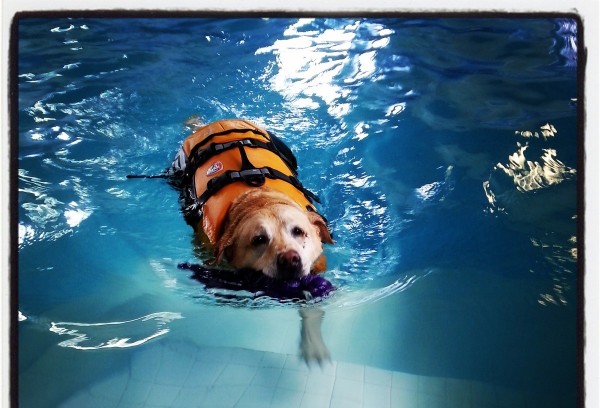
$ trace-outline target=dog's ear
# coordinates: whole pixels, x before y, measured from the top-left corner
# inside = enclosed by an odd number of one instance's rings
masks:
[[[311,267],[311,274],[317,274],[325,272],[327,268],[326,263],[326,259],[324,254],[321,254],[315,261]]]
[[[317,227],[321,241],[325,243],[332,244],[334,243],[325,221],[322,216],[315,212],[310,212],[310,210],[307,214],[310,222]]]
[[[228,261],[232,258],[233,252],[233,243],[229,243],[231,244],[220,244],[215,247],[214,252],[214,256],[215,258],[214,263],[217,264],[221,263],[223,260]]]
[[[232,258],[234,245],[234,241],[232,235],[226,231],[218,241],[214,248],[215,265],[221,262],[224,260],[228,261]]]

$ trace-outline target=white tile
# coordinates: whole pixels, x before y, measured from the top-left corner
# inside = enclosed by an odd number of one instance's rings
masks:
[[[311,394],[324,395],[330,397],[333,391],[333,387],[335,382],[335,375],[327,375],[323,373],[319,372],[312,371],[308,376],[306,386],[306,392]]]
[[[305,392],[306,385],[308,376],[305,372],[301,371],[286,369],[282,369],[277,385],[278,388],[281,388]]]
[[[418,399],[418,408],[446,408],[446,400],[443,396],[437,395],[423,394],[419,394]],[[468,408],[467,406],[463,408]]]
[[[273,397],[275,391],[275,387],[259,386],[251,386],[246,389],[240,398],[239,402],[236,406],[241,404],[250,405],[258,405],[264,407],[268,407],[270,404]]]
[[[342,378],[357,381],[364,382],[364,370],[365,372],[364,366],[360,365],[343,362],[338,362],[337,366],[336,375],[338,378]]]
[[[141,403],[145,403],[149,394],[152,384],[148,382],[131,379],[127,382],[127,386],[121,398],[121,404],[128,404],[133,405]]]
[[[239,348],[237,349],[233,349],[231,354],[230,361],[233,363],[237,364],[254,366],[258,366],[263,358],[264,352],[246,349]]]
[[[175,399],[172,404],[173,407],[185,407],[187,408],[202,407],[202,402],[207,394],[207,387],[183,387],[180,391]]]
[[[264,408],[269,406],[270,405],[265,405],[261,403],[249,403],[242,401],[233,406],[236,408]]]
[[[364,371],[365,379],[365,383],[374,384],[391,387],[392,381],[392,373],[393,372],[373,367],[366,366]]]
[[[256,367],[249,366],[230,363],[223,370],[218,377],[215,382],[215,386],[225,386],[242,385],[246,386],[250,384],[257,370]]]
[[[337,371],[337,362],[333,361],[328,361],[323,364],[317,368],[318,367],[314,367],[311,371],[312,372],[316,372],[331,376],[335,376]]]
[[[181,388],[180,386],[164,385],[158,384],[154,384],[149,394],[147,399],[147,403],[160,406],[170,406],[178,395]]]
[[[300,408],[311,408],[330,407],[331,395],[320,395],[305,393],[301,402]]]
[[[200,405],[202,408],[232,407],[239,401],[242,395],[246,390],[247,387],[241,386],[215,386],[208,389],[205,397]]]
[[[205,348],[199,349],[196,355],[196,361],[209,362],[225,363],[229,362],[232,354],[232,349],[228,348],[223,348],[218,347],[214,348]]]
[[[363,382],[336,377],[333,392],[333,398],[342,399],[347,399],[361,403],[363,398]]]
[[[191,342],[177,341],[167,342],[165,349],[175,353],[185,355],[185,357],[191,360],[195,360],[197,354],[200,349],[198,346]]]
[[[362,402],[360,401],[349,399],[343,398],[339,398],[333,397],[330,403],[330,408],[363,408]]]
[[[131,378],[142,381],[153,382],[160,365],[160,357],[161,353],[154,352],[159,348],[156,347],[144,352],[138,352],[133,355],[131,362],[131,369],[130,367]]]
[[[281,374],[282,370],[279,368],[261,367],[256,370],[256,372],[251,382],[252,385],[256,385],[269,386],[274,387],[277,383]]]
[[[215,362],[208,362],[196,361],[192,367],[184,383],[185,386],[212,386],[225,368],[226,367],[225,363]]]
[[[287,355],[284,354],[272,353],[267,352],[263,354],[261,362],[260,361],[260,366],[264,367],[279,368],[283,368],[287,359]]]
[[[281,388],[276,388],[271,403],[271,407],[276,408],[299,408],[304,395],[304,392],[287,389]]]
[[[188,375],[195,361],[186,353],[181,353],[168,349],[162,354],[160,365],[155,376],[155,382],[160,384],[171,385],[177,385],[185,383]]]
[[[304,361],[297,356],[293,355],[287,355],[287,357],[283,368],[291,370],[295,370],[302,371],[308,373],[311,369],[306,365]]]
[[[381,385],[371,384],[366,383],[364,386],[363,405],[366,408],[386,408],[390,407],[391,393],[391,387]]]
[[[418,395],[416,391],[399,388],[392,388],[391,393],[391,408],[418,408]]]

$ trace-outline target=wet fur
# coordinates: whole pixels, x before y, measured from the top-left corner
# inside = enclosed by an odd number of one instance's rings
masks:
[[[301,258],[302,268],[300,277],[312,273],[319,273],[325,270],[326,264],[321,242],[329,243],[333,242],[322,217],[316,213],[304,210],[284,194],[268,189],[252,189],[242,195],[233,202],[229,213],[225,221],[222,235],[215,248],[216,261],[225,260],[236,269],[249,268],[262,271],[265,275],[281,279],[277,266],[277,257],[289,251],[296,251]],[[269,243],[257,247],[252,245],[252,238],[261,234],[267,236]],[[306,234],[292,235],[292,230],[297,227]]]

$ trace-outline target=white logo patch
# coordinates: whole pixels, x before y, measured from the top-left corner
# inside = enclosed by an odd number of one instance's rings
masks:
[[[210,176],[215,174],[223,170],[223,164],[219,161],[218,161],[214,163],[207,169],[206,176]]]

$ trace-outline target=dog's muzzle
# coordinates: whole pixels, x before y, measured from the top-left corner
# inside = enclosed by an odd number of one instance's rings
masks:
[[[302,261],[300,256],[298,252],[294,250],[289,250],[278,254],[277,259],[277,267],[278,277],[285,280],[294,279],[300,278],[302,274],[303,268]]]

